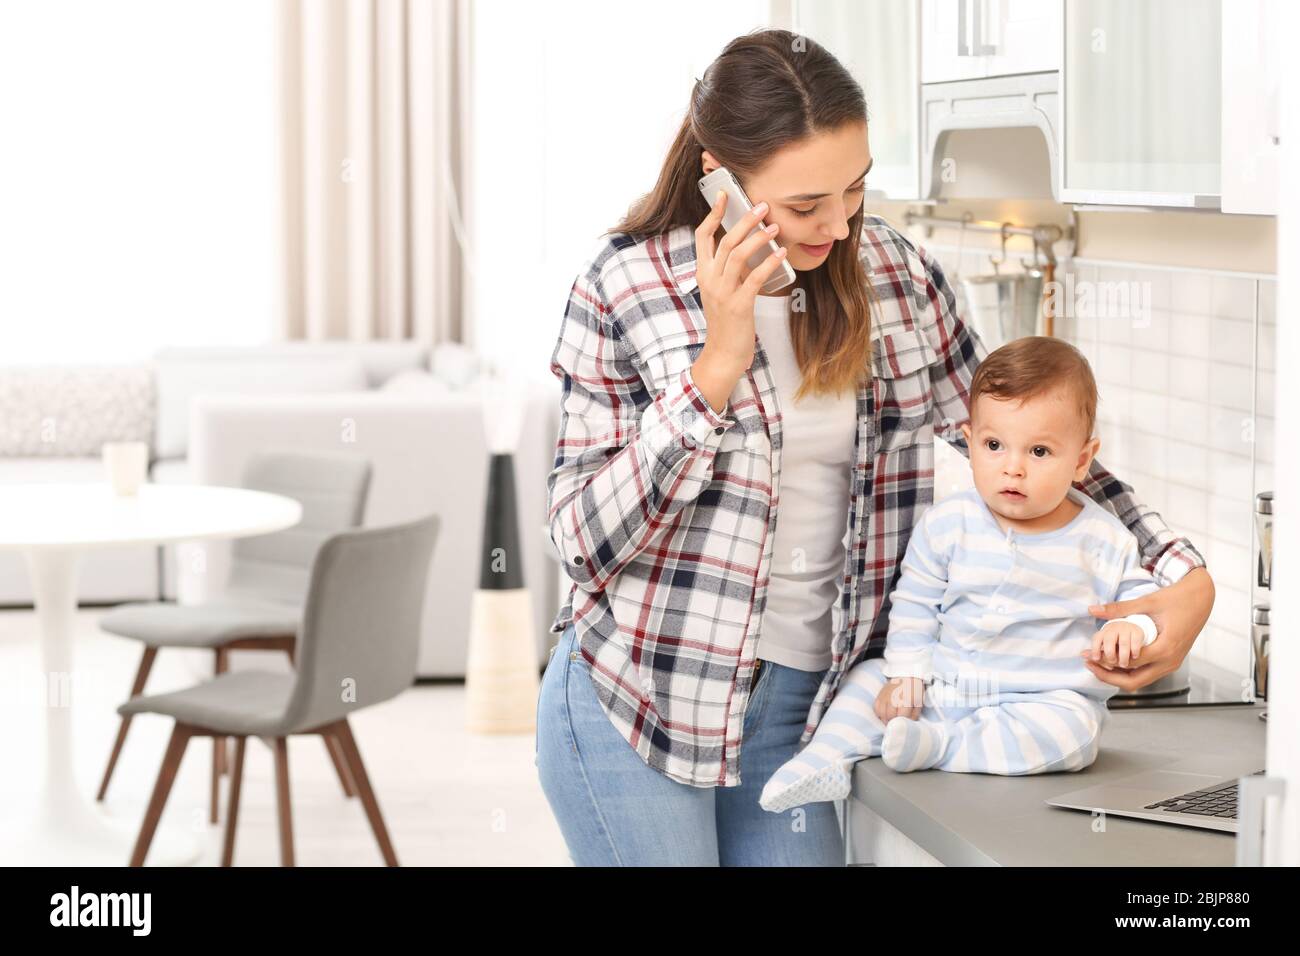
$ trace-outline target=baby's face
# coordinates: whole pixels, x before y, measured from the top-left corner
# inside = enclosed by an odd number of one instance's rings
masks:
[[[972,421],[961,426],[969,449],[975,487],[991,510],[1012,522],[1030,521],[1048,514],[1061,505],[1072,482],[1084,478],[1100,441],[1086,436],[1086,424],[1064,389],[1025,399],[1003,400],[987,394],[980,395],[972,408]]]

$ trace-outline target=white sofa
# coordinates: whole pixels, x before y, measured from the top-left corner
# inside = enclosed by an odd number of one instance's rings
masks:
[[[497,397],[474,390],[462,393],[370,392],[316,396],[206,396],[195,401],[191,423],[191,472],[196,481],[209,484],[232,484],[250,455],[263,448],[349,450],[370,460],[374,469],[364,524],[375,525],[404,521],[433,511],[443,518],[431,566],[418,673],[424,677],[464,676],[471,600],[479,581],[489,455],[484,426],[484,408],[497,409]],[[545,530],[546,477],[551,468],[558,422],[558,400],[545,388],[535,387],[528,392],[521,442],[513,457],[518,495],[517,508],[524,577],[531,591],[539,666],[546,659],[559,568],[546,554],[552,545]],[[228,565],[229,544],[203,545],[205,576],[194,576],[195,597],[220,586]],[[181,592],[188,599],[190,585],[183,572]]]
[[[167,349],[151,364],[158,385],[152,481],[235,485],[249,456],[260,450],[350,450],[369,459],[374,468],[364,525],[386,524],[434,511],[444,519],[431,568],[419,669],[423,677],[459,677],[464,675],[471,598],[478,581],[489,455],[483,410],[487,402],[489,423],[501,416],[502,400],[494,388],[470,377],[473,369],[458,348],[434,352],[410,343],[291,343],[247,349]],[[523,420],[514,460],[524,578],[532,592],[539,665],[544,663],[560,581],[545,523],[546,477],[552,466],[559,408],[556,390],[537,384],[524,387],[519,406]],[[140,549],[140,554],[105,553],[102,565],[83,567],[78,598],[84,603],[167,598],[195,601],[223,587],[230,544],[216,543],[178,549]],[[0,480],[100,480],[103,469],[97,457],[40,460],[0,458]],[[25,569],[0,567],[0,599],[12,604],[31,604]]]
[[[199,396],[234,394],[264,398],[283,393],[309,397],[342,392],[357,392],[380,388],[397,374],[427,368],[431,354],[427,346],[408,342],[287,342],[254,347],[168,348],[157,352],[151,365],[154,372],[158,398],[150,479],[158,483],[214,482],[195,479],[189,458],[191,413],[194,401]],[[169,601],[179,598],[175,546],[162,549],[160,594]],[[239,484],[237,476],[225,484]]]

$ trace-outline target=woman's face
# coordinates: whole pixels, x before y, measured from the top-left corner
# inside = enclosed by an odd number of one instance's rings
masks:
[[[770,207],[763,221],[780,225],[775,241],[788,250],[787,259],[795,270],[812,270],[823,263],[835,242],[849,237],[848,221],[862,205],[866,174],[873,162],[869,148],[866,123],[848,123],[833,131],[819,133],[779,150],[765,166],[742,183],[745,193],[755,205],[766,200]],[[707,174],[721,165],[706,149],[703,153],[703,174]]]

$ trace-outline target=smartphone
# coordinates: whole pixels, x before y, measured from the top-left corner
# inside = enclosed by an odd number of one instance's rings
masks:
[[[736,179],[725,167],[720,167],[699,179],[699,186],[708,206],[713,207],[718,189],[726,190],[728,196],[722,220],[724,230],[730,231],[740,219],[752,210],[753,206]],[[792,284],[797,279],[794,271],[787,260],[783,260],[761,288],[764,293],[774,293]],[[751,270],[757,267],[772,253],[780,248],[774,240],[769,238],[766,249],[761,247],[750,257],[747,264]],[[761,231],[761,226],[756,223],[749,235]]]

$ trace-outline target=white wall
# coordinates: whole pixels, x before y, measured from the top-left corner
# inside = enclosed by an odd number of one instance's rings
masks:
[[[504,367],[543,382],[559,383],[547,370],[571,284],[604,230],[613,226],[633,201],[652,188],[668,146],[685,112],[692,83],[733,37],[768,24],[768,0],[732,0],[703,3],[670,0],[652,5],[603,3],[587,0],[531,5],[500,0],[480,0],[474,5],[474,91],[475,153],[470,202],[474,224],[473,284],[475,344]]]
[[[161,344],[245,344],[269,340],[273,302],[273,5],[263,0],[42,0],[0,4],[0,331],[4,363],[130,361],[146,357]]]

